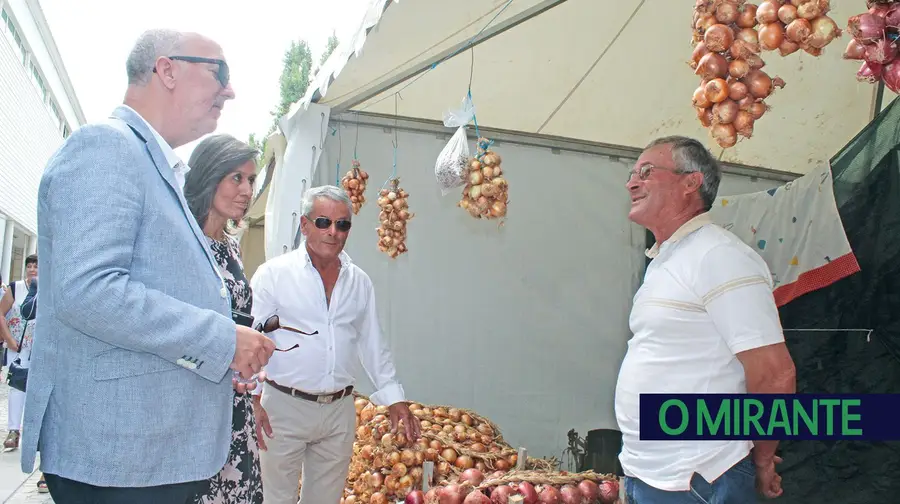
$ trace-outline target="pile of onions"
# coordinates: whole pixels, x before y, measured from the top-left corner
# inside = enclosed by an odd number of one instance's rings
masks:
[[[409,194],[399,186],[399,179],[392,179],[390,187],[381,190],[378,204],[381,210],[379,216],[380,226],[376,229],[379,238],[378,245],[379,250],[393,259],[406,252],[407,225],[409,220],[413,218],[414,214],[409,212],[408,201]]]
[[[866,12],[849,17],[847,29],[853,37],[849,42],[843,54],[843,59],[863,61],[857,73],[857,79],[862,82],[877,83],[882,80],[886,87],[896,93],[900,93],[900,46],[897,41],[900,30],[900,3],[869,2],[870,9]]]
[[[692,101],[699,121],[721,148],[734,147],[739,137],[751,138],[755,124],[769,108],[765,101],[776,88],[783,88],[785,83],[781,78],[770,76],[762,69],[765,65],[760,53],[776,51],[783,57],[802,50],[814,56],[820,56],[827,45],[841,35],[841,31],[827,14],[830,10],[830,0],[763,0],[759,5],[742,0],[698,0],[694,6],[692,27],[694,47],[690,65],[701,80],[699,87],[694,90]]]
[[[508,182],[502,175],[501,160],[500,156],[488,148],[482,149],[482,146],[490,145],[486,139],[481,138],[478,142],[479,147],[475,158],[469,160],[466,184],[463,190],[462,198],[458,206],[469,212],[471,216],[476,218],[495,219],[506,216],[508,201]]]
[[[357,397],[355,401],[357,431],[342,504],[362,504],[403,501],[410,504],[421,504],[425,502],[456,502],[462,504],[469,493],[489,476],[498,477],[516,467],[517,451],[505,443],[489,421],[473,413],[451,407],[427,407],[417,403],[410,404],[410,411],[419,419],[422,436],[419,440],[406,439],[402,422],[398,434],[392,434],[387,407],[375,405],[365,398]],[[421,492],[424,473],[423,466],[426,461],[434,462],[434,487],[427,495]],[[478,453],[485,453],[484,458],[479,458]]]
[[[365,198],[364,194],[366,187],[366,182],[369,174],[360,168],[360,164],[358,160],[353,160],[351,169],[345,174],[341,180],[341,184],[347,193],[351,200],[353,213],[358,215],[359,211],[365,202]]]

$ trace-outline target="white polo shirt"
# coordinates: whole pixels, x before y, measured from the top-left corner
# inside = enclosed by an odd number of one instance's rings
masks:
[[[735,354],[748,350],[785,341],[772,291],[773,283],[768,266],[760,256],[732,233],[712,223],[708,214],[701,214],[686,223],[660,246],[655,245],[646,254],[654,259],[648,266],[643,284],[635,295],[629,322],[633,335],[619,373],[615,401],[616,417],[624,439],[620,462],[625,473],[661,490],[674,491],[689,490],[691,477],[696,472],[711,482],[750,453],[752,441],[641,441],[639,434],[639,393],[746,393],[745,370]]]

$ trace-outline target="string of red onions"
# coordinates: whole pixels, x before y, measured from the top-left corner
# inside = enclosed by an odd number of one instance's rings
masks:
[[[885,86],[895,93],[900,92],[900,48],[897,41],[900,36],[900,2],[871,4],[868,11],[852,16],[848,20],[847,30],[853,35],[842,55],[843,59],[863,61],[855,77],[861,82],[874,83],[883,82]]]

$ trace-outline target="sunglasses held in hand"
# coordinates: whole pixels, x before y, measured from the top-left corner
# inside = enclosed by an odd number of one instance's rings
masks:
[[[266,334],[269,334],[280,329],[305,335],[310,336],[318,334],[317,330],[310,333],[292,327],[280,325],[280,320],[278,314],[270,316],[264,323],[256,325],[256,330]],[[287,349],[283,349],[275,348],[276,351],[286,352],[299,347],[299,344],[295,344]]]

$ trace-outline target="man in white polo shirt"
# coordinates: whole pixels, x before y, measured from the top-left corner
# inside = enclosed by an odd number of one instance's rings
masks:
[[[642,153],[629,176],[627,187],[631,197],[630,220],[652,231],[657,243],[646,253],[651,259],[642,285],[635,296],[629,323],[633,335],[620,370],[615,399],[616,417],[624,438],[620,461],[626,477],[625,490],[629,504],[707,503],[728,504],[756,503],[756,490],[769,498],[781,495],[781,478],[775,471],[777,441],[640,441],[639,394],[648,393],[795,393],[795,369],[784,340],[772,289],[771,273],[762,258],[732,233],[712,223],[708,214],[719,187],[720,171],[717,161],[699,141],[682,137],[666,137],[653,141]]]

